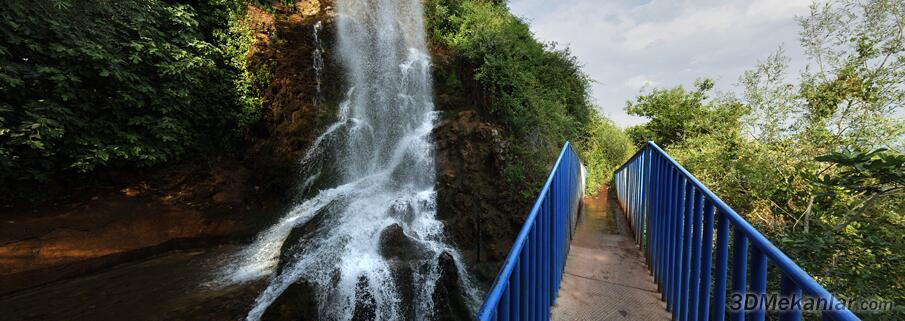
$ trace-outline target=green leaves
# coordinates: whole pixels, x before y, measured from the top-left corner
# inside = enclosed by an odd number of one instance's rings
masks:
[[[649,118],[649,122],[629,129],[629,133],[636,145],[640,145],[649,140],[653,140],[664,148],[687,139],[691,139],[698,136],[707,135],[732,139],[740,135],[740,118],[746,111],[745,106],[734,99],[712,99],[708,96],[714,85],[713,81],[709,79],[705,79],[695,82],[695,91],[688,91],[681,86],[670,89],[654,89],[650,94],[638,97],[633,101],[626,102],[626,110],[628,114]]]
[[[523,183],[538,173],[544,173],[549,154],[556,151],[564,141],[583,137],[592,125],[596,112],[589,99],[590,80],[581,70],[580,65],[567,49],[556,48],[554,44],[544,44],[535,40],[527,25],[511,14],[503,3],[486,1],[436,0],[425,3],[428,29],[444,51],[451,51],[457,60],[456,65],[469,73],[452,73],[448,76],[470,76],[462,79],[439,76],[445,83],[463,92],[455,94],[473,98],[469,103],[479,108],[481,115],[503,124],[514,145],[512,149],[518,164],[510,164],[506,175],[512,178],[513,183]]]
[[[0,13],[0,81],[0,186],[16,186],[15,182],[35,182],[56,175],[90,171],[100,167],[125,167],[150,166],[194,152],[220,149],[223,143],[239,137],[239,118],[246,114],[234,82],[246,69],[227,63],[246,52],[221,50],[233,33],[213,37],[210,30],[225,30],[232,21],[241,17],[237,0],[211,0],[184,4],[154,0],[98,1],[74,0],[55,2],[15,2]]]
[[[838,170],[822,175],[814,181],[825,186],[838,187],[851,191],[875,193],[882,192],[892,189],[905,187],[905,155],[882,148],[869,152],[836,152],[816,157],[816,161],[833,164]]]

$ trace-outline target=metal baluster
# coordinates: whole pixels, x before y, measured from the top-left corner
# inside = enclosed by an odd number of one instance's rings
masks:
[[[681,275],[682,253],[682,233],[684,232],[682,228],[683,212],[685,193],[685,186],[687,182],[686,178],[680,174],[679,179],[675,186],[676,195],[676,200],[673,205],[673,209],[671,228],[673,232],[672,241],[672,248],[673,252],[671,272],[672,273],[671,284],[672,306],[674,312],[679,311],[678,306],[680,301],[679,292],[681,284],[680,279]]]
[[[757,295],[759,303],[756,308],[748,313],[748,318],[752,321],[763,321],[765,318],[765,308],[763,298],[766,290],[767,270],[767,259],[765,254],[757,246],[753,246],[751,250],[751,283],[749,286],[750,293]]]
[[[671,309],[671,304],[668,293],[670,292],[671,288],[670,268],[672,255],[671,246],[671,228],[669,223],[673,212],[676,193],[674,193],[673,186],[677,179],[677,171],[672,167],[669,171],[669,179],[666,186],[668,198],[662,221],[663,225],[662,234],[663,232],[663,260],[661,264],[661,272],[663,276],[661,288],[662,290],[662,299],[666,301],[667,309]]]
[[[538,309],[541,305],[538,299],[538,274],[537,267],[538,261],[537,244],[536,240],[538,228],[537,227],[537,218],[529,234],[529,255],[530,263],[529,270],[530,282],[529,304],[529,309],[531,309],[531,320],[537,320],[537,318],[540,314]]]
[[[521,315],[521,302],[520,298],[521,292],[521,277],[520,260],[518,260],[512,272],[511,284],[512,286],[512,292],[510,298],[510,315],[513,320],[522,320]]]
[[[683,301],[685,285],[684,268],[685,257],[688,255],[685,251],[684,241],[685,237],[685,230],[684,225],[687,201],[686,198],[689,197],[686,193],[690,184],[683,176],[679,189],[679,201],[676,206],[675,221],[675,228],[677,232],[675,239],[676,252],[675,263],[675,272],[673,298],[674,302],[673,307],[673,320],[681,320],[684,309],[682,301]]]
[[[713,311],[712,315],[714,321],[725,321],[726,290],[726,282],[728,259],[729,225],[728,218],[724,212],[718,211],[717,235],[715,283],[714,288]]]
[[[667,216],[668,208],[668,204],[670,197],[668,186],[669,180],[671,179],[670,170],[671,166],[668,164],[664,164],[664,178],[662,186],[663,194],[664,196],[661,201],[662,207],[658,215],[657,227],[658,247],[657,257],[658,279],[658,287],[660,290],[662,296],[663,290],[664,272],[665,258],[666,260],[665,249],[666,238],[665,235],[665,217]]]
[[[510,321],[510,316],[509,299],[511,295],[511,283],[506,286],[505,290],[500,298],[499,304],[497,308],[497,315],[499,320],[504,321]]]
[[[747,254],[748,248],[746,236],[738,226],[734,230],[732,277],[732,285],[733,295],[740,295],[741,306],[733,308],[738,308],[730,311],[729,315],[731,321],[744,321],[745,317],[744,310],[744,302],[746,291],[746,276]]]
[[[690,297],[688,309],[689,315],[689,320],[699,320],[697,313],[697,307],[700,301],[699,292],[694,290],[698,288],[700,276],[701,238],[702,224],[701,220],[703,215],[703,194],[697,193],[695,200],[695,204],[692,219],[693,227],[691,243],[691,270],[689,286]]]
[[[698,318],[701,320],[709,320],[710,296],[711,285],[712,255],[713,234],[714,224],[714,208],[713,203],[710,199],[706,199],[703,220],[703,224],[701,250],[701,271],[699,291],[699,300]]]
[[[781,297],[786,299],[789,303],[787,309],[780,311],[780,321],[801,321],[801,313],[800,306],[791,304],[802,299],[802,292],[800,287],[790,278],[783,273],[780,283],[780,293]]]
[[[694,202],[697,198],[699,193],[690,183],[686,185],[686,199],[684,204],[683,219],[683,252],[682,273],[681,280],[682,284],[681,289],[682,293],[680,306],[681,306],[680,320],[687,321],[689,315],[688,310],[690,300],[691,288],[690,284],[691,266],[691,254],[692,242],[691,238],[693,231],[693,222]]]
[[[520,285],[519,302],[521,320],[530,320],[531,316],[530,311],[531,302],[529,302],[530,285],[530,255],[528,252],[528,247],[526,243],[522,248],[519,265],[519,271],[521,286]]]

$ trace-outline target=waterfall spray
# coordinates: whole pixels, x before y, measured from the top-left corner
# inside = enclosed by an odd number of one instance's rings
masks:
[[[313,25],[313,31],[314,49],[312,53],[312,64],[315,74],[315,80],[316,92],[313,103],[315,110],[319,110],[324,100],[322,90],[322,74],[324,67],[324,62],[323,58],[324,50],[319,36],[322,26],[322,22],[319,21]]]
[[[436,207],[434,146],[430,135],[436,121],[431,86],[430,61],[425,42],[421,0],[337,0],[337,52],[345,72],[348,89],[346,98],[340,106],[338,120],[319,137],[301,161],[304,175],[302,190],[311,192],[245,250],[227,277],[234,282],[269,276],[269,284],[256,300],[246,320],[258,320],[274,300],[293,283],[303,280],[316,287],[320,318],[328,320],[351,320],[361,291],[367,291],[375,319],[396,320],[408,318],[403,311],[409,309],[420,319],[431,319],[434,309],[433,294],[440,276],[439,258],[444,252],[452,257],[468,304],[474,309],[480,297],[457,250],[445,242],[442,222],[436,218]],[[390,227],[399,228],[416,249],[406,261],[391,260],[381,254],[381,234]],[[293,230],[316,218],[317,225],[299,238],[289,238]],[[404,283],[396,275],[400,265],[412,274]],[[315,71],[320,72],[318,62],[320,49],[315,49]],[[408,300],[401,294],[405,288],[414,294]],[[288,247],[290,253],[280,253]],[[315,26],[315,40],[319,28]]]

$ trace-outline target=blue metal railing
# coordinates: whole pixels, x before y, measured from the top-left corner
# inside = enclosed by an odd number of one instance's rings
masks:
[[[568,141],[564,146],[526,220],[477,316],[481,321],[500,320],[548,320],[550,315],[550,307],[555,301],[558,291],[575,222],[582,189],[582,182],[579,159]]]
[[[634,232],[635,241],[645,252],[650,269],[674,320],[711,320],[723,321],[727,316],[734,321],[750,320],[761,321],[765,319],[766,310],[763,304],[753,305],[753,309],[727,309],[727,273],[731,272],[731,294],[752,294],[762,298],[767,289],[768,264],[775,266],[779,283],[780,296],[788,298],[802,298],[802,292],[809,298],[829,303],[820,311],[824,320],[859,320],[851,311],[831,303],[839,301],[739,215],[654,143],[649,142],[613,174],[618,199]],[[779,312],[779,320],[802,320],[800,306],[790,305]],[[730,228],[733,232],[732,245],[732,265],[729,266]]]

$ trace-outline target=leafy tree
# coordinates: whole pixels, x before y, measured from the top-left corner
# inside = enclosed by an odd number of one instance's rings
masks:
[[[544,44],[535,40],[527,24],[511,14],[502,1],[437,0],[426,2],[427,24],[434,43],[450,53],[463,58],[461,65],[474,68],[465,73],[452,75],[445,83],[455,86],[475,82],[474,91],[482,93],[472,101],[486,119],[500,122],[505,126],[512,142],[516,161],[508,163],[507,176],[513,182],[539,182],[546,169],[550,154],[558,149],[564,141],[581,137],[608,139],[623,134],[609,122],[602,119],[590,101],[589,92],[590,80],[582,71],[577,59],[566,49],[559,49],[553,44]],[[621,163],[626,153],[604,153],[588,140],[581,139],[589,149],[586,155],[611,156],[617,159],[599,159],[602,164]],[[526,189],[525,196],[531,198],[535,196],[531,189]],[[599,179],[611,176],[607,174],[594,176]],[[472,75],[471,79],[454,78]]]
[[[246,120],[253,121],[233,84],[243,71],[229,61],[232,54],[224,40],[232,38],[229,23],[242,8],[239,2],[223,0],[195,1],[191,4],[159,1],[104,1],[60,0],[51,1],[9,2],[0,9],[0,103],[0,185],[20,192],[23,185],[47,182],[53,178],[108,167],[130,167],[149,166],[179,158],[188,153],[200,154],[214,151],[230,143]]]
[[[750,109],[743,119],[745,134],[767,144],[777,143],[791,135],[792,127],[791,119],[795,116],[796,111],[795,106],[797,97],[796,86],[785,81],[788,71],[789,58],[784,54],[784,50],[781,48],[758,64],[755,69],[746,71],[740,78],[740,84],[745,88],[743,99]]]
[[[695,82],[695,91],[687,91],[681,86],[670,89],[655,89],[649,94],[639,97],[634,101],[627,102],[625,110],[629,114],[648,118],[650,122],[629,129],[628,133],[636,144],[640,145],[647,141],[654,141],[662,147],[666,147],[689,138],[701,135],[713,135],[731,137],[738,136],[740,118],[744,111],[743,106],[733,99],[711,99],[707,94],[713,89],[714,83],[709,78]]]
[[[901,109],[905,101],[905,41],[902,34],[905,29],[905,2],[890,0],[858,1],[851,0],[841,0],[821,4],[815,2],[811,7],[811,14],[800,19],[802,44],[812,63],[802,74],[803,79],[800,89],[803,116],[800,121],[803,139],[814,144],[819,154],[834,151],[841,147],[853,150],[869,150],[895,143],[901,148],[905,129],[905,123]]]
[[[830,193],[843,192],[856,195],[862,195],[865,199],[850,209],[845,220],[835,226],[836,230],[843,229],[863,215],[870,206],[879,199],[884,197],[905,195],[905,155],[885,149],[879,149],[869,152],[854,153],[850,152],[844,153],[836,152],[814,158],[818,161],[829,163],[836,167],[836,171],[827,171],[814,182],[830,188]]]
[[[905,121],[902,107],[905,103],[905,2],[888,0],[859,1],[840,0],[812,4],[810,15],[799,19],[802,43],[809,63],[798,80],[787,80],[789,60],[780,49],[739,78],[745,92],[736,102],[744,106],[727,109],[741,111],[742,134],[733,138],[733,125],[707,128],[707,124],[716,122],[705,107],[713,105],[696,92],[658,89],[628,105],[634,114],[649,117],[651,122],[632,129],[634,140],[652,139],[669,143],[668,152],[757,227],[831,291],[845,296],[892,300],[898,305],[905,304],[905,241],[900,237],[905,228],[902,151],[905,146]],[[862,315],[868,319],[891,320],[901,318],[901,312],[897,315]],[[696,113],[690,116],[681,111]]]
[[[587,126],[584,134],[575,142],[580,156],[584,161],[587,173],[586,186],[586,193],[593,195],[606,183],[610,180],[615,169],[623,164],[626,159],[637,150],[629,138],[613,121],[601,116],[594,115],[591,121]]]

